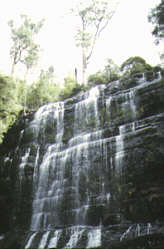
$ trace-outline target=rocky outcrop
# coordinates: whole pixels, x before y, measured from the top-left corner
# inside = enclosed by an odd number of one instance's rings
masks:
[[[163,173],[164,151],[164,84],[158,73],[150,82],[141,77],[122,82],[117,81],[106,85],[99,85],[84,93],[79,94],[63,102],[53,103],[42,107],[32,116],[24,118],[9,131],[1,147],[0,182],[0,203],[1,207],[0,214],[0,248],[11,249],[15,248],[20,249],[27,248],[31,249],[44,248],[108,248],[112,249],[163,248],[164,224],[164,182]]]

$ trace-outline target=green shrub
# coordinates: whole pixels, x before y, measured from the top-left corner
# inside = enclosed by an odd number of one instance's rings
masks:
[[[136,57],[131,57],[124,62],[121,66],[121,70],[123,73],[123,77],[129,77],[133,75],[134,74],[142,72],[147,72],[152,70],[152,68],[149,64],[148,65],[144,59],[138,56],[134,56]]]
[[[107,63],[102,71],[98,71],[97,73],[93,74],[88,77],[88,83],[89,87],[91,87],[100,84],[106,84],[110,82],[118,80],[120,77],[120,70],[118,66],[110,59],[107,59]]]
[[[91,87],[99,84],[103,84],[108,83],[108,79],[107,75],[103,72],[98,72],[94,74],[93,74],[88,77],[88,85]]]
[[[41,106],[48,103],[58,101],[60,92],[60,87],[56,84],[57,83],[40,80],[39,81],[35,83],[27,89],[26,106],[27,109],[30,110],[35,110],[39,108]]]
[[[70,76],[69,76],[65,78],[64,81],[64,87],[59,94],[59,99],[61,100],[71,97],[81,91],[84,90],[84,86],[80,85],[75,78],[74,78]]]

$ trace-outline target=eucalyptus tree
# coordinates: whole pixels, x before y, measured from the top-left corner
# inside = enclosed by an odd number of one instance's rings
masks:
[[[33,42],[27,51],[26,54],[22,60],[20,60],[21,63],[25,65],[26,69],[25,78],[26,80],[26,77],[28,74],[30,70],[31,69],[35,66],[36,66],[39,59],[39,55],[40,49],[39,45],[38,45],[34,43]]]
[[[15,25],[13,20],[9,20],[8,24],[11,29],[11,33],[12,45],[10,50],[10,54],[12,61],[12,65],[11,74],[13,75],[15,70],[15,66],[19,63],[23,63],[26,67],[27,72],[37,63],[39,56],[40,47],[34,40],[37,34],[38,34],[44,23],[44,20],[38,21],[40,22],[34,23],[31,19],[31,18],[26,15],[21,15],[21,24],[18,26]]]
[[[151,10],[151,12],[148,17],[148,20],[153,23],[154,27],[152,34],[156,37],[156,41],[155,41],[157,45],[161,42],[160,41],[164,39],[164,0],[161,0],[161,1],[156,7]],[[164,60],[164,51],[162,48],[162,51],[160,53],[160,57],[163,62]]]
[[[158,44],[159,40],[164,38],[164,1],[162,0],[161,1],[156,7],[151,10],[151,12],[148,17],[148,20],[154,24],[154,28],[152,32],[152,34],[157,38],[157,42]]]
[[[109,4],[113,2],[109,0],[93,0],[85,1],[83,0],[83,2],[81,2],[73,9],[73,13],[80,18],[80,23],[75,36],[76,44],[77,46],[81,47],[82,51],[82,70],[83,82],[85,85],[86,81],[86,71],[94,50],[96,42],[102,32],[107,26],[110,20],[115,12],[116,6],[115,8],[113,4]]]

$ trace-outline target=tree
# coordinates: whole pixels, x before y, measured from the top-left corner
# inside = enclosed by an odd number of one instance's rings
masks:
[[[110,59],[107,59],[107,65],[106,63],[104,71],[108,77],[108,80],[111,81],[119,78],[120,77],[119,73],[120,75],[120,67],[119,69],[118,65],[115,64],[112,59],[108,58]]]
[[[88,85],[91,86],[97,85],[100,84],[104,84],[118,80],[120,77],[120,70],[118,66],[114,63],[112,59],[107,59],[107,64],[105,66],[103,71],[98,71],[97,73],[90,75],[89,74],[88,81]]]
[[[76,45],[81,47],[82,51],[82,68],[83,82],[85,85],[86,81],[86,75],[87,67],[88,65],[94,49],[96,42],[100,35],[103,30],[105,29],[116,10],[112,10],[109,6],[109,0],[90,0],[89,3],[84,1],[80,3],[77,7],[73,12],[79,17],[81,22],[80,26],[77,31],[77,33],[75,37],[76,41]]]
[[[144,72],[152,69],[150,65],[146,63],[146,61],[142,58],[138,56],[134,56],[136,57],[131,57],[124,62],[123,63],[121,66],[121,71],[125,72],[124,73],[124,75],[130,75],[134,73]]]
[[[162,0],[161,1],[161,3],[151,10],[151,12],[149,16],[148,15],[148,20],[154,24],[154,28],[152,32],[153,35],[157,38],[156,42],[159,43],[159,40],[163,38],[164,38],[164,1]]]
[[[156,42],[157,46],[164,37],[164,1],[162,0],[161,0],[160,4],[156,6],[156,7],[152,9],[150,15],[148,16],[148,20],[154,24],[154,28],[152,32],[152,34],[156,37],[155,44]],[[164,52],[163,49],[160,53],[160,58],[162,62],[164,59]]]
[[[54,82],[55,77],[54,72],[54,68],[52,64],[51,66],[49,66],[47,70],[43,70],[43,68],[40,73],[39,80],[45,81],[43,80],[50,82]]]
[[[19,61],[21,62],[25,65],[26,69],[25,80],[26,78],[26,77],[28,74],[30,69],[34,67],[37,63],[39,58],[39,51],[40,53],[39,45],[33,43],[32,45],[31,43],[31,47],[27,50],[27,55],[21,60]]]
[[[61,100],[71,97],[82,90],[83,90],[83,86],[82,86],[78,83],[76,78],[74,76],[72,72],[68,72],[68,74],[64,79],[64,88],[62,88],[60,94],[60,98]]]
[[[19,112],[22,108],[21,104],[19,103],[19,99],[18,97],[16,83],[12,78],[5,75],[0,74],[0,143],[2,142],[3,134],[4,133],[6,132],[10,125],[14,124],[13,123],[16,119]]]
[[[48,103],[58,101],[60,92],[61,91],[60,86],[54,81],[56,81],[54,73],[54,68],[55,67],[51,66],[46,70],[41,70],[40,74],[39,79],[30,86],[27,92],[27,94],[26,109],[31,110],[35,110],[41,106]]]
[[[11,29],[11,37],[13,44],[10,50],[10,54],[12,61],[12,67],[11,72],[12,76],[14,74],[15,66],[19,63],[23,63],[26,67],[27,72],[37,63],[38,59],[38,54],[40,50],[40,46],[34,42],[34,38],[38,33],[43,25],[44,21],[45,20],[42,20],[37,23],[32,22],[31,18],[30,18],[26,15],[21,15],[21,22],[20,26],[16,27],[13,20],[9,20],[8,24]]]

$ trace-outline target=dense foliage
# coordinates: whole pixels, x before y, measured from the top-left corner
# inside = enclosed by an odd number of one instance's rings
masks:
[[[102,71],[98,71],[97,73],[93,74],[88,77],[88,84],[89,86],[93,86],[99,84],[104,84],[109,83],[109,82],[118,80],[120,77],[120,70],[118,66],[110,59],[109,60],[108,58],[107,63]]]
[[[158,5],[154,8],[152,10],[149,16],[148,15],[148,20],[154,24],[154,28],[152,33],[157,39],[158,42],[160,38],[161,39],[164,38],[164,1],[162,0],[161,1],[159,5]]]
[[[46,70],[42,70],[39,77],[37,81],[32,84],[27,90],[28,92],[26,93],[27,95],[25,106],[27,109],[28,110],[35,110],[39,108],[41,106],[50,102],[53,102],[58,100],[59,98],[59,94],[61,90],[59,85],[55,82],[54,70],[52,66],[51,66]]]
[[[34,112],[41,106],[48,103],[53,102],[60,101],[65,99],[71,97],[81,91],[85,91],[94,86],[100,84],[106,84],[111,82],[115,83],[114,82],[119,79],[123,82],[127,82],[124,77],[132,78],[135,73],[142,72],[147,72],[152,71],[156,72],[161,71],[159,67],[152,68],[143,58],[139,57],[131,57],[123,63],[120,68],[109,58],[103,70],[89,76],[88,80],[88,84],[85,86],[78,83],[76,78],[72,75],[68,75],[64,80],[64,84],[57,83],[55,78],[53,65],[46,70],[41,70],[40,77],[36,81],[29,85],[25,80],[15,79],[11,77],[3,75],[0,75],[0,142],[2,141],[3,135],[16,119],[20,111],[23,111],[25,115],[30,112]]]
[[[20,111],[23,111],[25,116],[27,113],[36,111],[40,106],[48,103],[53,102],[59,101],[69,97],[81,90],[82,90],[82,86],[78,84],[74,77],[65,77],[64,87],[56,83],[52,69],[52,66],[47,70],[41,72],[40,76],[37,81],[32,84],[28,84],[25,80],[14,79],[11,77],[3,75],[0,75],[0,144],[2,141],[3,135],[13,123],[17,118]]]
[[[122,63],[121,68],[120,68],[124,75],[130,76],[131,75],[136,73],[145,72],[150,70],[153,68],[148,64],[147,64],[145,60],[142,58],[138,56],[134,56],[136,57],[131,57],[124,62]]]
[[[62,88],[60,94],[59,93],[59,98],[60,100],[68,98],[74,95],[80,91],[84,89],[84,87],[78,83],[76,79],[69,76],[65,78],[64,81],[64,88]]]
[[[1,74],[0,77],[0,141],[1,143],[3,133],[7,131],[8,127],[15,121],[17,116],[19,112],[22,108],[19,102],[19,97],[18,90],[16,86],[16,84],[12,79],[11,77],[7,76]]]

